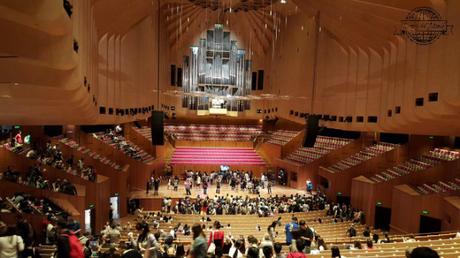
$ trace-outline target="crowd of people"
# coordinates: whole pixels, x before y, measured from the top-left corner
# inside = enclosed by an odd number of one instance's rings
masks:
[[[262,239],[258,239],[252,235],[242,236],[235,236],[226,233],[231,225],[223,225],[218,221],[206,215],[216,214],[207,209],[195,209],[197,213],[203,214],[202,219],[193,225],[183,224],[175,221],[171,215],[176,208],[167,209],[161,212],[145,212],[138,209],[135,223],[128,222],[121,225],[114,221],[108,222],[99,234],[82,233],[79,223],[72,219],[62,212],[56,213],[57,208],[44,199],[36,199],[20,193],[9,199],[7,203],[2,205],[2,209],[11,209],[11,202],[18,209],[25,213],[31,213],[35,210],[40,211],[47,218],[43,222],[43,243],[57,245],[57,257],[69,257],[69,253],[80,253],[82,257],[140,257],[161,258],[174,257],[178,258],[189,257],[199,258],[212,257],[240,258],[244,257],[253,258],[303,258],[310,254],[316,254],[325,250],[330,250],[332,257],[341,257],[339,248],[335,246],[330,247],[318,233],[305,220],[298,220],[294,215],[290,221],[283,226],[280,218],[274,219],[272,223],[266,227],[266,233]],[[287,205],[285,212],[300,212],[321,209],[325,211],[336,219],[345,219],[352,220],[358,223],[360,218],[359,212],[346,205],[330,204],[324,196],[320,194],[312,195],[297,195],[277,197],[270,199],[233,197],[229,196],[212,199],[206,198],[201,201],[223,205],[242,202],[266,203],[280,206]],[[8,227],[0,221],[0,254],[5,250],[15,256],[5,257],[36,257],[32,246],[38,244],[33,240],[38,239],[29,222],[22,217],[18,217],[18,224],[14,227]],[[380,240],[377,233],[367,227],[360,233],[368,239],[363,246],[359,240],[350,245],[348,249],[375,249],[374,244],[392,242],[387,233]],[[278,232],[277,227],[284,228],[286,246],[275,241]],[[178,235],[192,236],[193,242],[188,246],[176,241]],[[357,236],[356,228],[352,227],[346,232],[351,236]],[[184,209],[184,204],[177,203],[177,209]],[[127,240],[122,238],[122,232],[127,233]],[[16,241],[3,242],[3,238]],[[406,242],[415,241],[410,237]],[[169,225],[161,227],[164,222]],[[414,254],[420,251],[413,249]],[[352,210],[354,215],[349,215]],[[259,228],[254,230],[263,230]]]
[[[71,195],[77,195],[77,190],[74,184],[66,179],[59,179],[52,181],[46,178],[42,172],[46,170],[39,165],[40,164],[35,164],[35,166],[29,168],[28,172],[25,178],[22,177],[20,172],[12,170],[9,166],[5,172],[0,173],[0,179],[4,179],[8,181],[40,189],[48,190],[56,192],[59,192]]]
[[[231,215],[242,214],[240,215],[255,214],[265,217],[282,213],[299,212],[305,212],[315,210],[322,210],[329,206],[325,196],[321,194],[310,195],[304,194],[298,194],[287,196],[286,195],[280,196],[276,195],[272,197],[265,198],[260,196],[253,198],[236,195],[234,196],[228,194],[224,196],[220,196],[192,199],[188,197],[179,200],[173,205],[169,198],[163,198],[163,212],[171,212],[177,214],[190,214],[213,215]]]
[[[216,185],[216,194],[220,194],[222,186],[225,184],[229,186],[232,191],[237,192],[241,191],[251,194],[260,194],[263,189],[267,189],[267,193],[271,194],[275,180],[270,173],[263,173],[259,179],[254,176],[252,171],[232,170],[205,172],[188,170],[184,172],[182,179],[178,176],[169,176],[165,179],[160,177],[154,177],[153,175],[147,183],[146,190],[147,195],[153,189],[154,195],[158,194],[159,187],[162,181],[167,180],[167,189],[169,190],[178,191],[182,181],[186,196],[191,196],[193,188],[198,189],[205,195],[209,194],[208,190],[211,186]]]

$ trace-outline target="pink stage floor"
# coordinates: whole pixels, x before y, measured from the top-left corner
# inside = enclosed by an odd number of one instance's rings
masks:
[[[172,157],[170,165],[185,164],[205,164],[228,165],[265,165],[265,163],[261,157],[256,153],[254,149],[248,148],[215,148],[181,147],[177,147]]]

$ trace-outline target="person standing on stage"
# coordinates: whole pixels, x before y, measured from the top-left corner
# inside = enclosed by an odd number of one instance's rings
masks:
[[[306,188],[307,192],[311,194],[313,189],[313,184],[311,180],[310,179],[310,178],[306,180]]]
[[[207,193],[208,183],[205,181],[203,181],[202,186],[203,190],[203,194],[206,195],[207,195]]]
[[[217,180],[216,185],[216,194],[220,194],[221,187],[221,183],[220,180]]]
[[[178,191],[179,182],[179,178],[176,176],[173,181],[173,187],[174,191]]]
[[[154,195],[157,196],[158,194],[159,187],[160,183],[160,179],[158,178],[157,178],[156,179],[155,178],[153,183],[154,189]]]
[[[150,181],[147,181],[146,186],[146,195],[150,194],[149,193],[150,188],[151,186]]]
[[[191,178],[187,178],[184,183],[184,186],[186,191],[186,195],[191,195],[191,185],[192,183],[190,179]]]
[[[272,185],[271,181],[267,181],[267,186],[268,194],[272,194]]]

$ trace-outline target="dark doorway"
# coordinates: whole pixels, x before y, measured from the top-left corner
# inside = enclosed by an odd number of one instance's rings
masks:
[[[376,206],[375,209],[375,223],[374,227],[377,229],[379,229],[387,231],[390,229],[391,215],[391,208],[382,207],[380,206]]]
[[[337,195],[336,200],[337,198],[337,203],[342,204],[344,204],[349,205],[350,203],[350,198],[349,196]]]
[[[423,215],[421,215],[420,218],[420,225],[419,232],[422,233],[426,233],[437,232],[441,231],[441,221],[442,220],[431,217]]]
[[[329,183],[328,179],[322,176],[319,176],[319,184],[322,188],[327,189],[329,188]]]

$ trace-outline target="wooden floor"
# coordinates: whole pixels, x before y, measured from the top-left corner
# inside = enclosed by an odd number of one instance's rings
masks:
[[[175,198],[185,198],[185,189],[182,182],[177,191],[172,190],[174,189],[167,189],[167,185],[163,184],[160,186],[158,196],[154,195],[153,191],[149,191],[149,194],[147,195],[145,190],[133,191],[130,196],[131,198],[136,199],[151,199],[168,197]],[[257,195],[248,193],[248,191],[244,191],[238,190],[239,191],[231,190],[230,185],[224,184],[221,188],[221,193],[216,195],[216,186],[212,185],[208,190],[208,197],[212,198],[216,196],[231,195],[247,196],[253,197],[257,197]],[[302,194],[306,194],[306,191],[283,186],[273,186],[272,189],[272,196],[279,195],[277,196],[287,195]],[[202,188],[193,187],[191,197],[195,198],[199,196],[204,197]],[[261,189],[261,197],[271,197],[268,193],[267,189]]]

